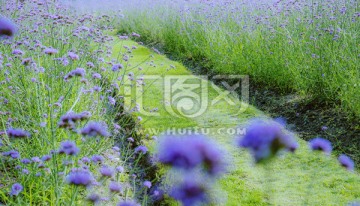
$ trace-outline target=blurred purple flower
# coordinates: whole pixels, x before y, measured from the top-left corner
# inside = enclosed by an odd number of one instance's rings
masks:
[[[114,170],[113,168],[105,166],[101,167],[99,171],[100,171],[101,175],[107,177],[111,177],[113,176],[115,171]]]
[[[73,142],[68,140],[63,142],[62,141],[61,146],[59,151],[60,155],[62,153],[64,153],[68,155],[77,155],[79,151],[79,150],[76,145],[75,142]]]
[[[355,167],[354,161],[349,157],[347,155],[341,154],[338,158],[339,163],[348,170],[351,171],[353,171]]]
[[[141,205],[133,201],[124,201],[119,203],[118,202],[117,206],[139,206]]]
[[[101,199],[99,195],[94,193],[92,195],[91,193],[88,197],[87,195],[87,200],[93,203],[94,204],[98,203],[100,200]]]
[[[5,152],[2,153],[4,157],[5,156],[9,156],[14,159],[16,159],[20,158],[20,155],[18,151],[14,150],[9,150],[11,151]]]
[[[31,158],[32,162],[37,163],[41,162],[41,159],[38,157],[36,156]]]
[[[25,158],[20,161],[24,164],[30,164],[31,162],[31,160],[26,158]]]
[[[240,139],[239,144],[240,147],[247,148],[251,151],[256,162],[260,162],[264,160],[267,160],[276,155],[280,150],[285,149],[293,152],[297,149],[298,145],[293,134],[286,132],[284,126],[277,122],[276,121],[260,119],[252,119],[246,129],[246,135]]]
[[[81,134],[83,135],[92,136],[99,136],[108,137],[110,135],[107,130],[107,126],[98,122],[90,122],[81,130]]]
[[[50,155],[44,155],[41,159],[43,162],[48,161],[52,158],[51,157]]]
[[[17,129],[11,128],[6,131],[6,132],[9,137],[17,138],[21,138],[30,137],[30,133],[24,130],[20,129]]]
[[[150,189],[152,185],[152,183],[151,182],[146,180],[146,181],[143,182],[143,186],[149,188]]]
[[[142,152],[140,153],[145,154],[146,154],[148,150],[149,149],[145,146],[141,145],[137,147],[134,149],[135,154],[136,153]]]
[[[104,159],[104,157],[100,155],[95,155],[91,157],[91,161],[94,163],[102,163]]]
[[[217,174],[225,170],[225,166],[223,160],[222,154],[218,148],[203,136],[199,135],[191,135],[186,137],[166,136],[160,144],[158,157],[160,162],[164,164],[170,165],[177,168],[190,169],[194,168],[202,164],[207,172],[210,174]]]
[[[93,178],[90,172],[86,170],[78,169],[77,169],[73,171],[69,173],[69,174],[66,178],[66,179],[69,185],[70,184],[82,186],[88,186],[93,180]]]
[[[10,194],[11,196],[15,196],[19,195],[19,193],[23,191],[23,187],[20,183],[16,183],[12,185]]]
[[[11,36],[15,35],[15,34],[17,31],[17,29],[14,23],[13,23],[9,20],[3,17],[0,17],[0,36],[4,35],[7,36],[11,37]]]
[[[68,57],[72,60],[79,60],[79,56],[73,52],[68,52]]]
[[[318,137],[313,139],[308,143],[311,150],[316,150],[321,151],[327,154],[330,154],[332,150],[331,142],[328,140],[321,138]]]
[[[170,196],[179,201],[185,206],[190,206],[197,205],[200,203],[206,203],[208,200],[205,190],[204,186],[201,184],[189,179],[187,179],[182,183],[172,188],[171,193],[170,191]]]
[[[44,51],[45,54],[50,55],[57,54],[58,52],[59,51],[53,48],[46,48]]]
[[[122,166],[118,166],[117,168],[116,166],[116,171],[120,173],[123,173],[124,172],[124,168]]]
[[[114,64],[112,67],[112,71],[116,72],[117,71],[118,71],[123,68],[123,65],[121,64]]]
[[[121,184],[117,183],[118,182],[111,181],[109,185],[109,188],[111,192],[120,193],[122,192],[122,188]]]

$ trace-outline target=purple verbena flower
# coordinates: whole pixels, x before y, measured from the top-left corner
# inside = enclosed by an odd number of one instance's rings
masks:
[[[62,141],[61,146],[59,151],[60,155],[62,153],[64,153],[68,155],[77,155],[79,151],[79,150],[76,145],[75,142],[73,142],[68,140],[63,142]]]
[[[173,188],[170,193],[170,196],[179,201],[185,206],[189,206],[196,205],[200,203],[206,203],[208,200],[208,198],[205,191],[206,191],[204,185],[192,180],[187,179],[182,183],[174,187]]]
[[[116,72],[117,71],[118,71],[123,68],[123,65],[121,64],[114,64],[112,67],[112,71]]]
[[[11,196],[15,196],[19,195],[19,193],[23,191],[23,187],[20,183],[16,183],[12,185],[10,194]]]
[[[100,201],[101,198],[100,197],[98,194],[92,193],[94,194],[90,194],[87,198],[87,200],[95,204]]]
[[[100,172],[102,176],[108,177],[112,177],[114,174],[114,169],[110,167],[104,166],[100,168],[99,172]]]
[[[94,163],[102,163],[104,159],[104,157],[100,155],[95,155],[91,157],[91,161]]]
[[[338,158],[339,163],[348,170],[351,171],[353,171],[355,167],[354,161],[349,157],[347,155],[341,154]]]
[[[121,184],[117,183],[118,182],[111,181],[109,185],[109,190],[112,192],[116,193],[120,193],[122,192],[122,188]]]
[[[207,139],[203,136],[199,135],[191,135],[185,137],[167,136],[160,144],[159,152],[158,156],[160,161],[164,164],[170,165],[177,168],[187,169],[191,169],[196,167],[203,164],[204,169],[210,174],[217,174],[225,170],[225,166],[224,164],[222,155],[219,149]]]
[[[88,186],[93,180],[92,174],[89,171],[80,169],[77,169],[73,171],[69,173],[69,174],[66,178],[66,179],[69,185],[70,184],[82,186]]]
[[[152,183],[151,182],[146,180],[146,181],[143,182],[143,186],[149,188],[150,189],[152,185]]]
[[[81,134],[83,135],[92,136],[101,136],[105,137],[109,136],[109,133],[107,131],[107,126],[98,122],[90,122],[81,130]]]
[[[141,205],[133,201],[124,201],[119,203],[118,202],[117,206],[138,206]]]
[[[15,35],[15,34],[17,31],[17,29],[14,23],[13,23],[9,20],[3,17],[0,17],[0,36],[4,35],[7,36],[11,37],[11,36]]]
[[[68,52],[68,57],[72,60],[79,60],[79,56],[73,52]]]
[[[26,158],[25,158],[20,161],[24,164],[30,164],[31,162],[31,160]]]
[[[18,151],[14,150],[9,150],[11,151],[5,152],[2,153],[4,157],[5,156],[9,156],[14,159],[16,159],[20,158],[20,155]]]
[[[6,131],[6,132],[9,137],[17,138],[21,138],[30,137],[30,133],[24,130],[20,129],[17,129],[11,128]]]
[[[43,162],[48,161],[51,159],[51,155],[44,155],[41,159]]]
[[[239,144],[240,147],[247,148],[251,151],[256,162],[260,162],[264,160],[267,160],[276,155],[280,150],[285,149],[291,151],[295,151],[298,146],[294,136],[290,133],[286,132],[284,126],[279,123],[275,121],[260,119],[253,119],[249,124],[246,130],[246,135],[240,139]]]
[[[145,146],[141,145],[137,147],[136,147],[134,151],[136,153],[142,152],[140,153],[145,154],[146,154],[148,150],[149,149]]]
[[[59,51],[53,48],[46,48],[44,51],[45,54],[50,55],[57,54],[58,52]]]
[[[35,156],[31,158],[32,162],[37,163],[41,162],[41,159],[39,157]]]
[[[328,140],[321,138],[317,137],[319,138],[315,138],[310,141],[309,142],[309,146],[311,150],[316,150],[321,151],[327,154],[330,154],[332,150],[331,142]]]

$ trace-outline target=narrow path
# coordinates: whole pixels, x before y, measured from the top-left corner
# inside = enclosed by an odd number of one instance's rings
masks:
[[[145,132],[151,135],[159,135],[168,129],[172,130],[184,128],[192,129],[197,128],[206,128],[205,132],[226,150],[227,158],[230,167],[229,171],[220,181],[220,187],[224,192],[219,199],[227,199],[226,203],[221,201],[216,205],[304,205],[305,200],[310,205],[344,205],[349,202],[360,198],[360,176],[346,171],[339,166],[335,157],[327,157],[309,152],[305,141],[299,139],[300,148],[295,155],[287,154],[276,159],[270,167],[266,168],[253,165],[251,157],[247,152],[235,147],[234,132],[238,126],[255,116],[265,116],[262,112],[250,106],[243,112],[238,113],[240,108],[245,108],[237,98],[232,106],[223,100],[207,108],[204,113],[199,116],[192,118],[177,117],[167,111],[164,105],[171,105],[163,99],[168,94],[164,92],[164,80],[172,75],[192,75],[190,71],[180,64],[154,52],[132,41],[122,41],[113,45],[114,50],[113,54],[115,59],[117,54],[124,49],[124,45],[129,47],[136,46],[131,55],[128,68],[131,68],[139,64],[143,70],[138,71],[137,67],[131,71],[136,74],[144,74],[145,79],[150,75],[154,75],[158,80],[146,80],[144,90],[137,93],[133,86],[131,91],[125,91],[124,98],[132,96],[142,97],[142,107],[146,112],[156,108],[159,116],[147,116],[138,111],[135,115],[142,118],[142,125]],[[223,90],[218,88],[210,82],[205,80],[206,84],[210,85],[208,93],[209,101],[216,99]],[[195,76],[186,76],[193,83],[201,81]],[[179,105],[185,108],[189,106],[189,101],[179,102]],[[145,143],[150,147],[150,151],[154,149],[153,140]],[[149,59],[150,54],[154,56]]]

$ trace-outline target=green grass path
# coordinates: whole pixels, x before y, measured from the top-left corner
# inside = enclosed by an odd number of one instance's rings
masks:
[[[349,173],[339,166],[335,157],[327,157],[321,154],[309,152],[305,141],[299,139],[300,149],[294,154],[287,154],[279,157],[267,168],[253,165],[251,157],[247,151],[241,150],[235,146],[234,136],[225,132],[218,133],[218,128],[235,128],[255,116],[266,116],[262,112],[250,106],[244,112],[237,114],[241,105],[241,101],[235,100],[235,105],[230,105],[223,100],[210,107],[200,116],[192,118],[175,117],[166,111],[164,104],[164,85],[162,80],[155,80],[151,81],[145,81],[147,84],[141,93],[144,110],[158,109],[160,116],[146,116],[139,113],[134,114],[142,117],[142,125],[145,131],[155,131],[155,135],[159,135],[167,128],[207,128],[211,131],[209,136],[226,150],[226,157],[229,164],[229,171],[220,181],[220,188],[224,191],[219,199],[226,199],[226,202],[220,202],[215,205],[345,205],[349,202],[360,198],[360,175],[353,173]],[[132,53],[132,57],[129,62],[128,68],[139,64],[144,69],[138,72],[137,68],[132,70],[135,74],[158,75],[163,77],[171,75],[191,75],[190,71],[182,65],[152,51],[132,41],[121,41],[112,46],[114,50],[113,58],[117,57],[120,51],[124,51],[123,45],[137,47]],[[218,96],[218,92],[210,86],[208,98],[212,101]],[[148,146],[154,151],[153,141],[147,141]],[[175,66],[175,70],[169,66]],[[212,85],[211,81],[206,84]],[[154,56],[149,59],[150,54]],[[132,95],[136,94],[132,91]]]

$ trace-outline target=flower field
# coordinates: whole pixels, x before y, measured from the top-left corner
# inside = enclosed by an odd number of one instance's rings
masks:
[[[346,117],[346,122],[358,129],[360,117],[359,89],[360,41],[360,9],[357,1],[308,0],[304,1],[247,1],[160,0],[150,1],[106,0],[7,0],[0,3],[0,205],[182,205],[186,206],[201,205],[360,205],[360,177],[358,171],[360,141],[354,136],[350,144],[338,144],[326,131],[333,129],[322,126],[320,135],[314,135],[306,142],[286,117],[274,118],[256,108],[250,100],[254,87],[281,95],[293,95],[312,105],[323,105]]]

